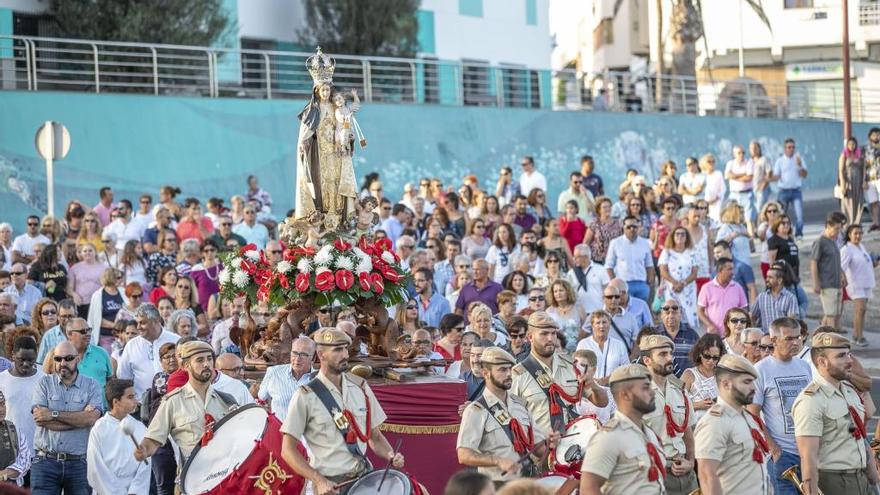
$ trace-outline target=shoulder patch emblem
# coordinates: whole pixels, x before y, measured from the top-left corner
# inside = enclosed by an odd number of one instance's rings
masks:
[[[806,395],[811,396],[813,395],[819,390],[820,386],[817,382],[813,381],[802,391]]]
[[[516,365],[516,366],[512,368],[512,372],[514,375],[518,375],[522,374],[525,370],[521,365]]]
[[[722,416],[722,407],[716,404],[709,409],[708,412],[709,415],[718,417]]]

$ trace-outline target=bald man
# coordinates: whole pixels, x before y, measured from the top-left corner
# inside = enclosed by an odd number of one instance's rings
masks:
[[[226,393],[234,397],[239,406],[256,402],[249,390],[251,385],[243,380],[244,365],[241,359],[237,355],[230,353],[223,353],[216,358],[215,363],[216,374],[212,384],[215,390]]]
[[[653,317],[651,311],[646,302],[638,298],[630,297],[627,283],[623,280],[619,278],[615,278],[610,281],[608,285],[616,287],[619,291],[620,295],[620,306],[636,320],[639,330],[647,325],[653,325]]]

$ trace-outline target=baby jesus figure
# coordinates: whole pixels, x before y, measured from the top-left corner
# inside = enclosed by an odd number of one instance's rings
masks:
[[[343,155],[352,155],[354,144],[354,134],[356,125],[355,120],[354,113],[358,111],[360,107],[360,101],[356,91],[352,89],[351,93],[353,100],[350,106],[346,104],[345,96],[342,92],[335,93],[333,100],[335,111],[336,128],[334,137],[336,152]]]

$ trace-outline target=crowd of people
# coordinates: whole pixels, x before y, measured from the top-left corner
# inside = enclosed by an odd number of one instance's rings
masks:
[[[486,493],[521,477],[539,474],[548,454],[571,419],[591,414],[606,426],[592,438],[583,461],[580,493],[658,493],[664,483],[668,493],[739,493],[797,493],[781,473],[800,465],[808,492],[840,493],[832,483],[853,483],[860,488],[878,480],[873,461],[840,436],[829,453],[822,421],[852,424],[864,436],[864,419],[873,413],[869,377],[847,350],[868,345],[864,332],[866,310],[873,293],[878,258],[864,247],[860,214],[870,204],[874,230],[880,228],[880,129],[872,129],[866,147],[847,145],[840,162],[842,212],[829,212],[821,236],[805,246],[802,189],[809,168],[789,138],[780,157],[766,157],[758,141],[736,147],[722,168],[713,154],[686,158],[683,174],[672,160],[663,164],[656,182],[631,169],[617,188],[603,180],[592,157],[584,155],[555,201],[548,197],[548,182],[531,156],[522,157],[518,174],[505,165],[488,185],[472,174],[449,186],[430,176],[405,185],[402,198],[387,198],[378,172],[366,175],[359,195],[376,199],[378,221],[367,234],[388,239],[413,278],[408,299],[387,312],[417,357],[447,360],[432,372],[465,381],[467,389],[457,447],[458,462],[476,468],[451,478],[447,494]],[[278,219],[296,214],[273,212],[271,195],[251,175],[245,194],[233,196],[228,208],[222,198],[178,200],[180,188],[163,186],[155,203],[152,194],[117,200],[111,187],[100,188],[96,204],[71,200],[62,218],[28,216],[24,233],[15,236],[9,217],[0,227],[0,409],[7,419],[0,431],[0,479],[28,486],[37,494],[173,493],[180,466],[203,436],[208,416],[218,420],[236,406],[259,402],[284,420],[283,433],[315,450],[311,462],[285,442],[285,460],[320,493],[336,493],[352,463],[309,435],[321,435],[308,420],[322,404],[301,391],[323,379],[330,388],[349,386],[341,348],[362,354],[355,312],[328,305],[293,326],[289,363],[269,368],[260,383],[243,380],[244,356],[231,333],[246,318],[259,328],[291,322],[274,307],[220,297],[220,253],[254,243],[275,264],[287,247],[278,240]],[[809,300],[802,279],[809,276],[823,316],[819,328],[806,328]],[[484,431],[498,408],[517,421],[514,436]],[[368,443],[379,455],[403,466],[403,457],[377,436]],[[840,323],[844,301],[852,301],[854,328],[850,341]],[[515,482],[498,493],[529,493],[529,485]],[[372,411],[375,431],[385,417],[377,402]],[[809,268],[802,271],[801,253],[809,249]],[[532,462],[520,450],[534,447]]]

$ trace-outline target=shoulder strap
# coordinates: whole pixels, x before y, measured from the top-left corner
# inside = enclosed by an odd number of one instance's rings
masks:
[[[12,450],[16,458],[20,450],[19,449],[18,434],[15,425],[10,421],[5,421],[6,427],[9,434],[10,441]]]
[[[342,408],[336,401],[327,387],[316,377],[311,380],[306,386],[314,392],[334,421],[338,431],[342,435],[344,443],[351,454],[359,459],[363,459],[363,453],[361,453],[357,442],[347,443],[347,433],[351,427],[347,421],[342,420]]]
[[[503,408],[500,403],[496,403],[494,406],[490,407],[487,402],[484,396],[481,395],[476,401],[485,408],[494,419],[502,428],[512,445],[514,441],[513,433],[510,424],[510,415]]]
[[[627,341],[627,340],[617,326],[613,319],[613,314],[610,320],[610,322],[614,330],[627,350],[627,356],[631,356],[632,350]]]
[[[554,409],[552,405],[554,398],[550,393],[550,387],[554,380],[546,373],[540,363],[530,354],[527,358],[520,363],[523,367],[538,384],[544,393],[547,399],[550,411]],[[561,412],[555,415],[551,411],[550,418],[551,426],[554,431],[560,431],[564,429],[565,421],[565,415]],[[557,400],[556,402],[560,409],[569,411],[568,418],[576,417],[577,415],[569,405]]]
[[[587,272],[584,272],[583,269],[577,266],[573,266],[572,270],[576,278],[581,289],[587,292],[587,275],[589,272],[589,267]]]
[[[484,390],[485,384],[485,377],[478,385],[474,391],[468,398],[469,401],[474,401],[478,397],[482,398],[482,394]]]
[[[221,400],[226,406],[228,410],[241,406],[237,402],[235,398],[231,394],[214,389],[213,389],[215,393],[219,396]]]

